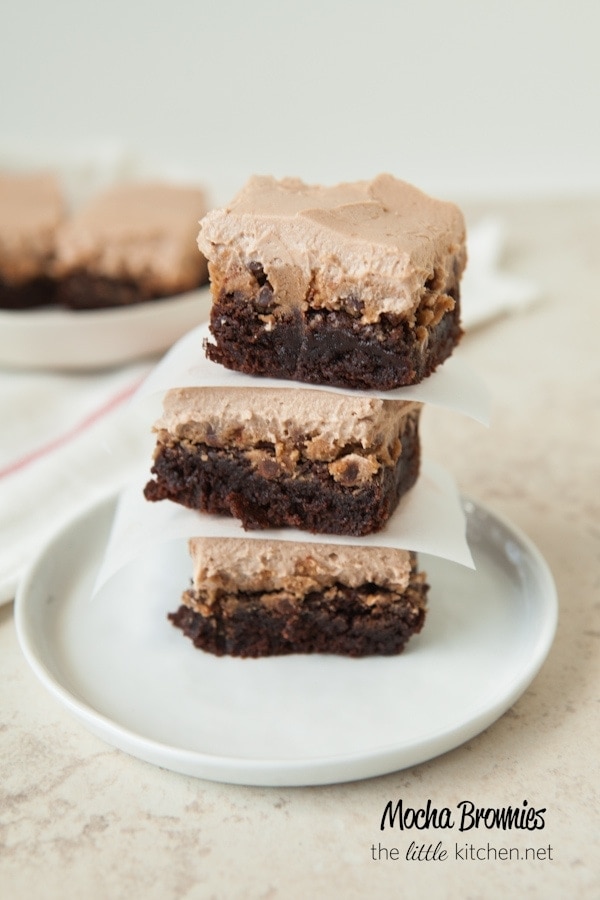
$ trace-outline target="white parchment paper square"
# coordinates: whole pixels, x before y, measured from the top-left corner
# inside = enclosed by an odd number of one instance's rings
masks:
[[[474,564],[466,538],[466,520],[455,482],[446,470],[430,460],[423,460],[421,475],[414,487],[404,496],[392,517],[381,531],[361,537],[310,533],[291,528],[245,531],[239,521],[233,518],[196,512],[170,501],[148,502],[143,495],[143,487],[148,478],[147,474],[134,481],[121,493],[104,559],[96,580],[95,593],[117,572],[129,563],[144,556],[152,547],[171,541],[186,541],[192,537],[223,537],[297,541],[396,548],[431,554],[474,568]]]
[[[446,360],[437,370],[419,384],[386,391],[353,390],[328,386],[301,383],[297,381],[247,375],[228,369],[206,358],[203,345],[210,336],[208,324],[204,323],[191,331],[178,341],[151,372],[138,392],[140,399],[178,387],[211,387],[252,388],[258,390],[265,388],[277,388],[321,390],[360,397],[374,397],[393,400],[416,401],[450,409],[468,416],[484,424],[489,424],[490,414],[490,396],[487,388],[479,376],[465,362],[455,355]]]

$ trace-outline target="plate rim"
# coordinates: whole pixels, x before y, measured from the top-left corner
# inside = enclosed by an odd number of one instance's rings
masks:
[[[491,703],[479,704],[466,721],[461,721],[439,734],[397,741],[368,750],[314,757],[263,758],[214,754],[179,747],[148,737],[96,710],[84,699],[78,697],[55,676],[38,656],[33,629],[28,620],[28,598],[33,588],[38,570],[52,553],[56,544],[83,522],[97,518],[115,506],[118,494],[103,499],[68,520],[54,533],[28,567],[17,588],[14,607],[14,614],[18,642],[28,664],[42,685],[81,723],[104,742],[144,761],[182,774],[219,782],[258,786],[303,786],[340,783],[384,775],[420,764],[459,747],[498,720],[522,695],[539,673],[551,649],[558,623],[558,594],[550,566],[534,542],[506,516],[465,494],[461,494],[461,502],[498,524],[519,542],[533,561],[541,589],[544,615],[537,619],[536,637],[526,664],[520,665],[508,687],[494,696]]]
[[[123,306],[84,310],[70,310],[55,306],[36,307],[29,309],[0,309],[0,367],[28,372],[52,372],[95,371],[165,353],[184,334],[206,320],[211,295],[209,282],[192,290]],[[89,334],[101,335],[103,342],[99,348],[84,357],[78,353],[71,357],[62,354],[63,341],[86,341],[89,352]],[[108,332],[120,334],[123,328],[131,329],[136,338],[129,342],[131,349],[126,350],[120,338],[117,351],[107,340]],[[151,320],[159,320],[161,324],[160,336],[155,332],[145,342],[140,342],[140,326]],[[52,348],[46,355],[32,352],[39,349],[41,343]],[[61,342],[58,350],[51,338],[60,336]],[[24,344],[28,339],[32,347],[28,353]]]
[[[142,316],[149,308],[156,309],[166,308],[174,303],[195,299],[198,295],[210,290],[210,285],[206,283],[191,290],[167,296],[152,298],[144,301],[118,306],[74,310],[55,305],[49,305],[27,308],[12,309],[0,307],[0,323],[7,322],[18,323],[24,327],[34,324],[38,326],[50,323],[62,327],[78,326],[83,322],[95,324],[110,318],[121,319],[131,315],[135,317]]]

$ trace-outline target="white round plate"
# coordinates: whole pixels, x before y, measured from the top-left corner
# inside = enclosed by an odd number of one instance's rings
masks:
[[[88,370],[108,367],[163,353],[184,334],[207,319],[210,306],[210,290],[207,286],[195,291],[120,308],[74,311],[48,307],[26,310],[0,310],[0,366],[41,370]]]
[[[301,655],[253,660],[217,657],[200,651],[165,619],[189,583],[192,571],[185,543],[169,543],[118,573],[95,597],[93,583],[107,541],[115,503],[103,503],[62,530],[38,558],[21,583],[16,602],[16,622],[22,650],[40,681],[90,730],[110,744],[151,763],[186,774],[212,780],[255,785],[312,785],[360,779],[415,765],[460,745],[489,726],[513,704],[538,672],[550,648],[556,628],[557,600],[552,575],[538,551],[522,533],[473,501],[465,500],[469,537],[477,570],[423,555],[419,558],[431,584],[428,619],[422,633],[411,640],[402,656],[353,659],[324,655]]]

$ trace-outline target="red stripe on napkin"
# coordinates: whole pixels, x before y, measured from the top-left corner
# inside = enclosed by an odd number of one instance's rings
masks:
[[[143,375],[111,397],[103,404],[87,416],[76,425],[55,439],[9,464],[0,470],[0,479],[12,474],[54,451],[72,440],[133,395],[146,376]]]

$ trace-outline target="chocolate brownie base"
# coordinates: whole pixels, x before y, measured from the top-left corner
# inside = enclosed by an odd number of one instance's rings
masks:
[[[371,583],[355,589],[338,584],[323,593],[312,592],[297,604],[281,598],[269,603],[269,595],[247,593],[226,595],[212,604],[210,614],[205,616],[184,604],[167,618],[190,638],[196,647],[219,656],[259,657],[297,653],[324,653],[358,657],[370,655],[394,655],[401,652],[410,638],[422,629],[426,614],[426,597],[428,589],[424,574],[414,571],[407,589],[400,596]],[[384,602],[371,603],[375,595]]]
[[[396,315],[383,315],[378,323],[365,325],[345,310],[308,309],[304,314],[296,309],[285,311],[279,306],[273,314],[273,321],[268,328],[258,315],[269,313],[270,296],[263,287],[254,299],[235,291],[231,294],[223,293],[212,306],[210,327],[216,343],[205,345],[208,358],[230,369],[246,373],[349,388],[386,390],[420,382],[450,355],[462,336],[458,290],[454,290],[455,308],[446,312],[437,324],[428,330],[425,344],[418,340],[416,333],[419,327],[411,327],[406,319]]]
[[[16,310],[32,308],[54,304],[55,299],[55,283],[50,277],[40,277],[18,284],[13,284],[0,277],[0,308]]]
[[[240,519],[245,529],[288,527],[327,534],[365,535],[381,529],[396,507],[401,496],[409,490],[417,480],[420,464],[420,444],[418,430],[418,414],[408,415],[402,438],[402,452],[395,467],[382,467],[370,481],[356,486],[348,486],[335,481],[329,472],[327,463],[304,460],[298,463],[295,477],[288,476],[272,455],[272,467],[266,462],[256,469],[243,452],[211,447],[205,444],[195,445],[193,451],[180,444],[161,447],[151,471],[157,480],[148,482],[144,490],[145,499],[152,501],[168,499],[202,512],[230,515]]]
[[[72,309],[97,309],[101,308],[126,306],[145,301],[151,298],[142,292],[136,283],[116,280],[101,276],[93,276],[82,272],[64,277],[59,286],[57,292],[57,299],[60,305]]]
[[[133,281],[121,280],[79,272],[65,277],[59,282],[57,293],[57,302],[64,307],[77,310],[111,308],[128,306],[161,298],[165,295],[150,292],[142,284]],[[200,286],[201,282],[194,286],[190,290]]]

